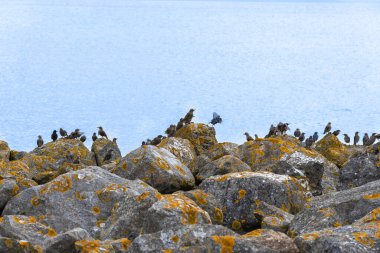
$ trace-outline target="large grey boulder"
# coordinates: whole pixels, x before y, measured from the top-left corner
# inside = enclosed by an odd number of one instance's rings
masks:
[[[95,155],[96,162],[97,166],[101,166],[117,160],[122,158],[121,157],[121,153],[119,148],[116,142],[114,142],[105,138],[98,138],[92,145],[91,150]],[[105,160],[106,155],[110,152],[111,156],[110,159]],[[109,151],[112,150],[114,151]]]
[[[12,178],[4,178],[0,177],[0,211],[2,211],[8,201],[13,197],[25,189],[38,185],[34,181],[29,179],[20,177],[21,178],[10,177]]]

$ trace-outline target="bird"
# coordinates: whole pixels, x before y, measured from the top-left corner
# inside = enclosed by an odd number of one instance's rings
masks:
[[[105,156],[103,160],[103,163],[107,161],[111,160],[114,150],[112,149],[108,150],[108,151]]]
[[[161,141],[163,137],[162,135],[159,135],[153,139],[150,144],[151,145],[158,145]]]
[[[318,132],[315,132],[313,136],[313,142],[316,142],[318,140],[319,136],[318,137]]]
[[[310,137],[306,139],[305,144],[306,147],[309,148],[313,145],[314,141],[313,140],[313,136],[310,136]]]
[[[59,132],[61,137],[62,137],[62,138],[67,136],[67,131],[63,130],[65,129],[60,128]]]
[[[354,145],[356,146],[360,139],[359,132],[355,132],[354,141]]]
[[[184,123],[184,119],[182,118],[180,118],[180,119],[176,126],[176,131],[177,131],[183,127]]]
[[[301,134],[301,132],[299,128],[297,128],[294,132],[294,136],[298,138]]]
[[[80,129],[75,129],[73,132],[72,131],[68,137],[70,139],[74,139],[79,138],[82,134],[83,136],[83,132],[80,132]]]
[[[112,142],[113,140],[113,144],[114,142],[116,145],[117,141],[117,138],[113,138]]]
[[[370,146],[374,144],[376,140],[376,133],[372,133],[372,134],[367,142],[367,146]]]
[[[84,143],[86,140],[87,139],[85,135],[83,135],[80,137],[80,141]]]
[[[350,142],[350,137],[346,134],[344,134],[344,140],[348,145]]]
[[[333,135],[338,136],[340,134],[340,130],[335,130],[333,133]]]
[[[275,128],[273,124],[271,124],[269,131],[269,133],[264,137],[267,138],[268,138],[276,134],[276,126]]]
[[[144,141],[143,140],[141,146],[147,145],[146,144],[146,142]]]
[[[51,134],[51,138],[53,141],[53,142],[57,140],[58,138],[57,130],[53,130],[53,133]]]
[[[99,128],[98,133],[99,136],[104,137],[107,139],[108,139],[108,137],[106,133],[101,126],[97,127]]]
[[[256,134],[254,135],[256,140],[259,139],[258,135]]]
[[[328,122],[328,123],[325,128],[324,133],[325,134],[330,132],[331,130],[331,122]]]
[[[185,115],[184,119],[184,123],[186,124],[190,124],[194,116],[194,113],[195,109],[190,109],[188,113]]]
[[[41,135],[39,135],[37,141],[37,146],[40,147],[44,144],[44,142]]]
[[[245,132],[244,135],[246,135],[246,141],[248,142],[249,141],[253,141],[254,139],[250,136],[248,132]]]
[[[300,142],[303,142],[305,139],[305,133],[301,133],[300,137],[298,138]]]
[[[369,139],[368,133],[365,133],[362,140],[363,141],[363,145],[366,146],[367,146],[367,141],[368,143]]]
[[[94,143],[98,138],[95,132],[94,132],[92,136],[92,139]]]
[[[375,137],[378,139],[380,139],[380,134],[376,134]]]
[[[168,137],[173,137],[176,131],[176,125],[171,125],[166,129],[165,133],[166,133]]]
[[[211,121],[209,122],[213,125],[215,125],[219,123],[220,124],[222,123],[222,119],[215,111],[213,114],[213,117]]]

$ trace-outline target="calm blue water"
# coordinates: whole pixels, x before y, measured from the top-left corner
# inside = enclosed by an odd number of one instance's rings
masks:
[[[80,127],[89,138],[98,125],[102,125],[110,136],[119,138],[118,142],[124,154],[140,145],[142,140],[162,133],[170,123],[174,123],[192,107],[197,108],[195,122],[208,122],[214,110],[224,118],[224,123],[216,127],[218,140],[243,143],[245,131],[263,136],[272,122],[289,121],[293,130],[298,126],[308,134],[323,130],[327,121],[332,121],[334,128],[339,128],[351,135],[356,130],[380,133],[380,3],[296,2],[208,1],[124,1],[118,0],[34,1],[0,0],[0,139],[8,141],[12,148],[27,151],[34,148],[37,135],[42,134],[46,141],[50,138],[51,130],[63,127],[68,130]]]

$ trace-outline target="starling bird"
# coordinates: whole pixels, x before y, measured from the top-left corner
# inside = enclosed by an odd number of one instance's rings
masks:
[[[75,129],[73,132],[72,131],[68,137],[70,139],[75,139],[80,137],[83,133],[84,132],[80,132],[80,129]]]
[[[309,148],[313,145],[314,141],[313,142],[313,138],[311,135],[307,140],[306,138],[305,145],[308,149]]]
[[[255,138],[256,140],[259,139],[258,135],[256,134],[255,133]]]
[[[305,139],[305,133],[301,133],[300,137],[298,138],[300,142],[303,142]]]
[[[297,128],[294,133],[294,136],[298,138],[301,134],[301,132],[299,128]]]
[[[147,145],[146,144],[146,142],[144,141],[143,140],[141,146]]]
[[[176,125],[171,125],[166,129],[165,133],[166,133],[168,137],[173,137],[176,131]]]
[[[367,142],[367,146],[370,146],[374,144],[376,140],[376,133],[372,133],[372,134]]]
[[[176,131],[177,131],[183,127],[184,123],[184,119],[182,118],[181,117],[178,123],[177,122]]]
[[[344,140],[348,145],[350,142],[350,137],[346,134],[344,134]]]
[[[99,136],[104,137],[107,139],[108,139],[108,137],[106,133],[101,126],[97,127],[99,128],[98,133]]]
[[[248,142],[249,141],[253,141],[254,139],[250,136],[248,132],[245,132],[244,135],[246,135],[246,141]]]
[[[267,138],[268,138],[276,134],[276,126],[275,128],[273,124],[271,124],[269,131],[269,133],[264,137]]]
[[[44,144],[44,142],[42,138],[43,137],[39,135],[37,141],[37,146],[40,147]]]
[[[87,136],[83,135],[80,137],[80,141],[84,143],[86,141],[86,137]]]
[[[332,133],[336,136],[338,136],[340,134],[340,130],[336,130]]]
[[[103,160],[103,163],[107,161],[111,160],[114,150],[112,149],[108,150],[108,151],[105,156]]]
[[[58,135],[56,130],[55,129],[51,135],[51,139],[54,141],[56,141],[58,139]]]
[[[159,135],[153,139],[150,144],[151,145],[158,145],[161,141],[163,137],[162,135]]]
[[[315,132],[313,136],[313,142],[316,142],[317,141],[319,137],[317,132]]]
[[[280,122],[275,129],[278,130],[275,132],[279,132],[282,135],[286,133],[287,130],[289,130],[289,126],[288,128],[289,123],[284,123]]]
[[[92,140],[95,142],[97,139],[98,138],[95,132],[94,132],[92,136]]]
[[[215,111],[213,114],[213,117],[211,121],[209,122],[213,125],[215,125],[219,123],[222,123],[222,119]]]
[[[355,132],[354,141],[354,145],[356,146],[360,139],[359,134],[359,132]]]
[[[190,124],[194,116],[193,112],[194,114],[195,109],[190,109],[188,113],[185,115],[184,119],[184,123],[186,124]]]
[[[362,140],[363,141],[363,145],[366,146],[368,141],[369,141],[369,138],[368,133],[365,133]]]
[[[325,128],[324,133],[325,134],[330,132],[331,130],[331,122],[328,122],[328,123]]]
[[[62,137],[62,138],[67,136],[67,131],[63,130],[65,129],[60,128],[59,132],[61,137]]]
[[[113,143],[117,144],[115,143],[117,143],[117,138],[113,138]]]

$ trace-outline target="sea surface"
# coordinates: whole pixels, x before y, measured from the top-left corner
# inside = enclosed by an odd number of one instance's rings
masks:
[[[334,129],[339,129],[352,136],[355,131],[380,133],[380,2],[306,1],[139,1],[105,0],[0,0],[0,139],[8,141],[12,149],[30,151],[35,147],[38,134],[48,141],[52,130],[62,127],[69,131],[79,127],[89,138],[99,125],[103,126],[110,137],[117,137],[123,155],[136,148],[143,140],[163,133],[169,125],[178,121],[191,107],[195,108],[195,122],[209,122],[214,111],[222,115],[223,123],[216,126],[218,140],[244,143],[244,132],[264,136],[272,123],[289,122],[292,132],[297,126],[309,136],[315,131],[322,132],[326,123],[331,120]]]

